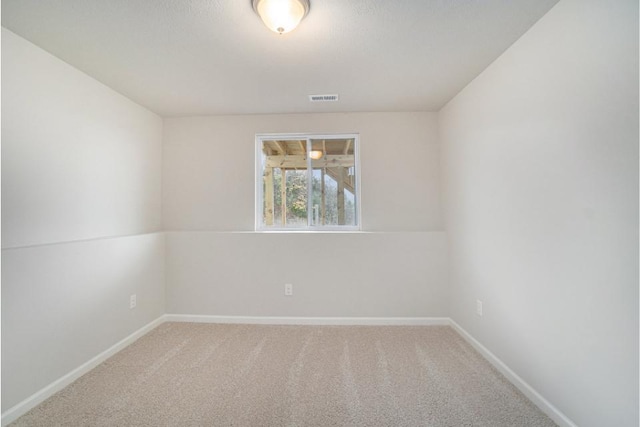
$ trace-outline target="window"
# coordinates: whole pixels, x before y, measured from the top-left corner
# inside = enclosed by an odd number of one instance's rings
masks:
[[[257,135],[256,230],[359,230],[359,205],[358,134],[347,134],[345,135]]]

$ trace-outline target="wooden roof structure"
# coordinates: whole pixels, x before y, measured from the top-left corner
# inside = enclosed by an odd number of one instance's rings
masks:
[[[264,140],[263,151],[267,158],[266,167],[275,167],[288,169],[307,168],[306,155],[306,140]],[[355,149],[353,139],[324,139],[320,140],[311,140],[312,145],[310,150],[321,152],[322,156],[320,159],[312,160],[312,168],[336,167],[340,166],[345,167],[350,167],[354,166],[354,155]]]

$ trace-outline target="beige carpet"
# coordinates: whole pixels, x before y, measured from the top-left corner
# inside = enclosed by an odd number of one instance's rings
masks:
[[[165,323],[99,366],[16,421],[13,426],[453,426],[555,426],[553,422],[538,409],[449,327],[274,326]]]

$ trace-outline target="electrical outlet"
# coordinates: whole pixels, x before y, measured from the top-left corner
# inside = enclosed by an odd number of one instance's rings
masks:
[[[292,296],[293,294],[293,285],[291,284],[285,284],[285,288],[284,293],[285,296]]]
[[[477,315],[482,316],[483,316],[483,302],[479,300],[477,300],[476,303],[476,309]]]
[[[136,294],[134,294],[130,296],[130,309],[134,309],[136,307],[137,303],[137,298]]]

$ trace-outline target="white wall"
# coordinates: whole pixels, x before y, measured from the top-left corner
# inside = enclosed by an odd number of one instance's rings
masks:
[[[446,286],[446,250],[444,232],[382,233],[327,233],[312,235],[301,233],[228,233],[206,232],[169,232],[167,236],[167,313],[183,314],[252,316],[337,317],[448,317],[448,290]],[[284,283],[294,284],[294,296],[284,296]]]
[[[38,246],[2,251],[2,402],[4,411],[71,371],[164,313],[164,236],[158,232],[145,235]],[[136,310],[130,310],[128,306],[130,294],[138,295]]]
[[[2,248],[109,236],[158,231],[161,224],[160,194],[161,152],[157,147],[162,133],[161,119],[157,116],[3,28],[2,65],[2,170],[5,177],[2,182]]]
[[[164,313],[164,236],[153,232],[160,229],[161,159],[162,120],[158,117],[7,30],[2,29],[2,406],[3,412]],[[128,310],[129,294],[138,294],[138,309]]]
[[[263,133],[360,133],[362,228],[367,231],[433,231],[442,229],[439,190],[439,176],[436,113],[346,113],[342,114],[310,114],[264,115],[169,118],[164,120],[163,205],[163,226],[168,230],[250,231],[254,229],[255,201],[255,134]]]
[[[439,117],[442,148],[446,227],[450,243],[452,318],[580,426],[638,426],[638,1],[563,0],[442,110]],[[484,301],[484,317],[475,315],[476,298]]]
[[[315,114],[197,117],[164,119],[163,200],[164,228],[174,231],[167,234],[167,308],[169,313],[190,314],[261,316],[447,316],[448,296],[445,261],[446,249],[441,223],[436,115],[432,113],[352,113],[346,114]],[[362,226],[368,233],[289,234],[252,232],[254,224],[255,134],[281,132],[360,133],[362,189]],[[294,297],[284,299],[283,283],[292,283],[296,289]],[[319,269],[312,268],[318,261]]]

